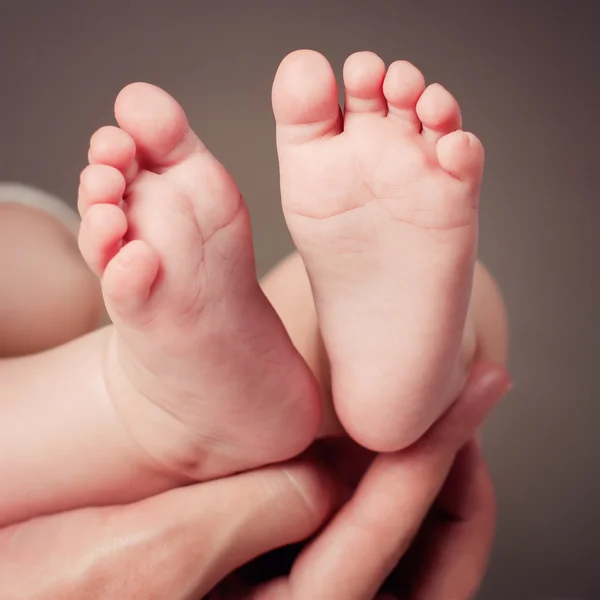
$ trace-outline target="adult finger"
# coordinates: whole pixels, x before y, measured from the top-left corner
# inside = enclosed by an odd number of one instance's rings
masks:
[[[287,584],[290,598],[309,598],[316,600],[338,597],[348,600],[369,600],[374,597],[386,577],[408,548],[448,475],[457,452],[472,436],[494,404],[510,388],[510,379],[502,368],[491,365],[478,365],[474,369],[461,396],[445,416],[419,443],[404,451],[377,457],[361,482],[355,494],[314,542],[307,547],[294,565]]]
[[[17,600],[35,598],[63,598],[91,600],[109,598],[168,598],[172,600],[201,597],[229,572],[260,554],[310,536],[321,526],[335,508],[339,499],[338,490],[329,475],[314,463],[306,460],[283,466],[276,466],[220,480],[177,489],[128,506],[87,509],[45,517],[0,531],[0,587],[5,597]]]
[[[470,442],[459,453],[432,514],[432,518],[423,532],[415,551],[415,561],[408,563],[416,567],[407,575],[410,580],[410,600],[468,600],[474,596],[485,574],[493,539],[496,511],[495,501],[492,483],[480,449],[475,442]]]

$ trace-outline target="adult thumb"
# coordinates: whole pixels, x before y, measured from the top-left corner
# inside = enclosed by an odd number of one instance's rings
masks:
[[[343,499],[344,493],[328,472],[316,462],[307,459],[261,469],[227,478],[175,490],[148,500],[150,510],[144,512],[144,520],[155,532],[156,549],[161,548],[162,560],[154,567],[162,570],[169,569],[171,583],[167,597],[179,600],[203,597],[218,583],[237,568],[257,557],[276,548],[304,540],[320,529]],[[169,557],[164,556],[165,542],[171,539]],[[178,581],[172,580],[175,573]]]
[[[172,600],[195,600],[202,597],[230,572],[261,554],[308,537],[321,527],[341,499],[340,491],[328,473],[314,461],[300,460],[289,464],[274,466],[214,481],[176,489],[129,505],[83,509],[39,518],[0,530],[0,586],[3,591],[2,597],[17,600],[35,598],[68,598],[72,600],[97,600],[109,598],[168,598]]]

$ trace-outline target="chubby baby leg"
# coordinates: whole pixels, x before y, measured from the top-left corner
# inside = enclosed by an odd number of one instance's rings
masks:
[[[93,330],[100,325],[104,314],[103,303],[99,285],[79,254],[76,241],[77,217],[69,211],[68,207],[50,195],[33,188],[19,184],[0,184],[0,357],[14,356],[35,353],[58,345]]]

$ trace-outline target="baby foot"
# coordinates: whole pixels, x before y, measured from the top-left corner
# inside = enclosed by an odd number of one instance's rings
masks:
[[[309,273],[324,341],[331,361],[333,393],[338,416],[349,433],[362,444],[376,451],[393,451],[412,444],[432,425],[456,396],[463,381],[465,365],[458,360],[469,301],[477,244],[477,206],[484,159],[482,146],[474,135],[461,131],[460,109],[452,96],[439,85],[425,86],[422,74],[408,62],[394,62],[387,71],[381,59],[368,51],[351,56],[344,66],[345,110],[342,118],[334,73],[324,57],[308,50],[289,54],[278,70],[273,89],[283,206],[288,226]]]
[[[246,206],[232,178],[191,131],[182,108],[166,92],[147,84],[134,84],[124,89],[116,100],[115,113],[120,127],[101,128],[92,138],[89,155],[90,165],[82,172],[79,199],[82,222],[79,246],[90,267],[100,276],[107,308],[115,326],[106,350],[105,383],[118,413],[137,442],[161,462],[199,481],[295,456],[311,442],[319,425],[319,396],[313,376],[293,347],[283,327],[257,283],[249,217]]]

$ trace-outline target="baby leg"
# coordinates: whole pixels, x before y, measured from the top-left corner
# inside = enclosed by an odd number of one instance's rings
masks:
[[[103,303],[98,283],[79,254],[76,241],[77,218],[64,203],[46,193],[24,185],[0,183],[0,272],[2,280],[0,286],[0,357],[13,356],[35,353],[61,344],[98,327],[104,315]]]
[[[190,129],[183,110],[172,97],[154,86],[140,84],[127,87],[116,100],[116,116],[121,128],[103,128],[92,138],[88,165],[80,180],[79,205],[83,218],[79,240],[83,256],[100,279],[113,325],[43,353],[0,361],[0,465],[5,493],[0,495],[0,524],[82,506],[130,502],[194,480],[205,480],[295,456],[312,442],[319,426],[320,404],[317,384],[256,281],[249,214],[234,181]]]

